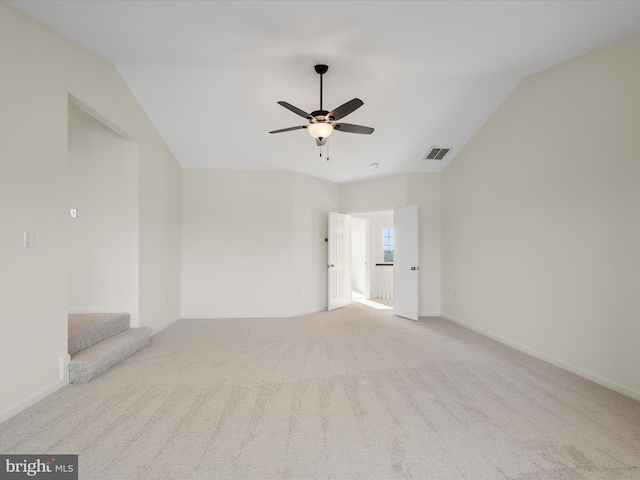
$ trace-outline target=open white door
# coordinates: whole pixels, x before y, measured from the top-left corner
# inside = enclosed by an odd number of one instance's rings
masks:
[[[393,215],[394,239],[394,250],[393,281],[394,295],[393,302],[394,314],[403,317],[417,321],[419,317],[419,298],[418,219],[418,206],[413,206],[395,209]]]
[[[349,216],[329,211],[328,227],[328,311],[347,306],[351,301],[350,274],[350,225]]]

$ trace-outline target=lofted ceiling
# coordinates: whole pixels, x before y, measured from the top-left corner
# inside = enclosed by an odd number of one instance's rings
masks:
[[[9,4],[114,63],[178,161],[185,168],[291,170],[339,183],[404,172],[441,172],[524,77],[631,34],[640,31],[640,2],[606,0],[530,1],[259,1],[7,0]],[[312,67],[320,62],[330,66],[324,78],[323,107],[328,111],[356,97],[365,104],[342,121],[376,128],[372,136],[334,132],[321,152],[305,129],[272,135],[271,130],[306,124],[305,120],[276,103],[282,99],[307,112],[319,109],[319,77]],[[443,160],[424,160],[431,146],[452,148]]]

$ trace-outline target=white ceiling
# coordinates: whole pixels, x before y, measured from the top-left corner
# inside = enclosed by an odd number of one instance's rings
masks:
[[[238,169],[287,169],[340,183],[402,172],[441,172],[518,84],[526,76],[633,33],[640,31],[640,1],[326,1],[244,1],[8,0],[10,4],[114,63],[182,167]],[[364,100],[364,105],[341,121],[374,127],[372,136],[335,132],[328,140],[329,162],[304,129],[272,135],[268,131],[307,123],[304,119],[275,103],[282,99],[308,112],[319,108],[319,77],[312,67],[319,62],[330,66],[324,78],[324,109],[330,110],[356,97]],[[454,148],[443,162],[422,160],[432,145]],[[377,171],[368,168],[373,161],[379,164]]]

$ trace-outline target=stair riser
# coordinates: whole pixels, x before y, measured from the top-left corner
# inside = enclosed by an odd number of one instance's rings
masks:
[[[68,353],[72,355],[103,341],[119,333],[128,329],[130,325],[130,315],[127,313],[113,313],[111,314],[69,314],[68,320],[69,324],[68,349]]]
[[[149,345],[152,331],[150,328],[137,328],[126,330],[118,334],[88,348],[72,356],[69,366],[69,373],[70,383],[85,383],[90,381],[135,353],[141,349]]]

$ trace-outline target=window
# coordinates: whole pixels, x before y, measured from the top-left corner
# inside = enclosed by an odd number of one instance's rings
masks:
[[[394,232],[393,228],[383,228],[383,261],[389,263],[393,262],[394,252]]]

